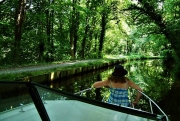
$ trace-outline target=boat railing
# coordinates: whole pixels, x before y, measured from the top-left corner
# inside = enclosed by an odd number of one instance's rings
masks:
[[[145,98],[146,96],[146,100],[147,98],[149,102],[147,103],[149,103],[150,111],[151,114],[154,114],[153,107],[152,103],[153,104],[154,104],[158,110],[163,114],[161,115],[164,115],[166,119],[166,121],[169,121],[169,119],[165,112],[156,104],[158,103],[154,103],[156,102],[151,99],[151,98],[141,91],[134,89],[133,90],[137,91],[143,95]],[[82,96],[83,94],[84,93],[93,89],[94,88],[89,88],[85,89],[81,91],[74,93],[74,94]],[[109,92],[110,91],[106,91],[103,95],[102,102],[107,102],[107,96]],[[133,103],[131,103],[131,108],[139,110],[139,109],[134,106]],[[130,102],[132,102],[132,97],[131,99],[130,97]]]
[[[167,115],[165,113],[157,104],[157,103],[154,102],[151,98],[141,91],[137,90],[137,91],[147,98],[149,101],[150,108],[152,115],[153,113],[152,103],[156,106],[161,113],[165,116],[167,121],[169,121],[169,119]]]
[[[49,121],[54,118],[54,113],[50,112],[52,111],[47,109],[50,106],[54,106],[50,104],[57,103],[62,103],[73,104],[74,106],[74,102],[70,102],[73,101],[86,105],[107,111],[118,112],[118,114],[122,114],[123,116],[130,117],[140,118],[141,119],[167,121],[162,115],[158,115],[154,113],[153,114],[148,112],[143,111],[130,108],[122,107],[117,108],[117,106],[108,104],[109,103],[104,103],[100,101],[95,100],[83,97],[83,93],[84,93],[91,90],[91,92],[93,88],[91,88],[85,89],[74,94],[66,92],[60,90],[47,87],[40,84],[35,83],[31,82],[12,82],[0,81],[0,87],[1,103],[4,102],[4,105],[10,106],[12,106],[10,105],[16,106],[17,103],[22,102],[21,98],[24,101],[18,110],[20,109],[21,112],[27,111],[27,108],[25,111],[21,106],[26,105],[26,108],[31,107],[37,110],[33,110],[32,114],[37,116],[30,118],[36,118],[40,119],[40,118],[45,121]],[[9,116],[9,112],[13,114],[16,110],[12,109],[8,109],[10,110],[0,112],[0,120],[1,120],[3,116]],[[62,108],[55,108],[59,110],[64,111]],[[23,117],[19,117],[19,112],[17,116],[20,120]],[[71,106],[66,110],[71,110]],[[65,105],[59,105],[58,106],[62,107]],[[2,109],[5,107],[3,105],[3,108],[1,106],[0,109]],[[28,103],[32,103],[31,104],[27,106]],[[28,111],[32,111],[31,109]],[[103,112],[102,115],[104,115]],[[94,112],[93,110],[92,113]]]
[[[76,95],[80,95],[81,97],[84,92],[92,90],[94,88],[88,88],[86,89],[85,89],[81,91],[74,93]]]

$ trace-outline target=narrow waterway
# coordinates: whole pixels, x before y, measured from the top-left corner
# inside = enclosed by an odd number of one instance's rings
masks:
[[[144,90],[144,93],[156,102],[165,113],[170,116],[171,121],[180,121],[180,116],[179,118],[180,110],[179,102],[180,98],[180,80],[175,80],[174,75],[174,70],[172,65],[167,65],[163,64],[162,60],[154,59],[156,60],[132,61],[121,64],[128,70],[127,76]],[[60,90],[71,93],[75,93],[85,89],[90,88],[93,83],[97,81],[104,80],[112,73],[114,66],[96,70],[88,72],[67,78],[63,78],[52,81],[46,81],[44,82],[40,81],[42,85],[45,85],[51,88],[59,89]],[[21,104],[28,104],[32,102],[31,98],[28,94],[28,90],[20,86],[6,85],[7,86],[0,85],[0,92],[2,91],[4,93],[0,93],[0,105],[0,112],[12,109],[17,107]],[[102,87],[104,88],[93,89],[82,94],[82,96],[92,99],[102,101],[103,98],[107,99],[109,93],[107,87]],[[148,104],[148,100],[143,96],[142,96],[137,107],[136,108],[143,110],[150,111],[150,107]],[[130,97],[133,101],[134,95],[135,97],[134,91],[129,91]],[[160,113],[154,106],[152,110],[156,113]],[[46,99],[51,97],[42,97]]]
[[[171,116],[171,120],[175,121],[180,120],[179,116],[180,112],[178,102],[179,94],[177,89],[179,89],[177,85],[178,84],[173,78],[173,68],[169,66],[164,66],[162,62],[162,60],[147,60],[145,61],[141,61],[127,62],[123,64],[124,66],[128,71],[129,72],[127,76],[142,88],[143,88],[145,94],[146,94],[157,103],[164,110],[166,114]],[[69,78],[59,79],[55,81],[49,82],[45,82],[44,84],[52,88],[54,88],[68,92],[73,93],[75,93],[85,89],[90,88],[92,84],[96,81],[103,80],[105,79],[112,73],[113,67],[108,68],[83,74]],[[83,94],[85,97],[101,101],[107,93],[108,92],[108,88],[104,87],[99,89],[94,89]],[[146,105],[148,104],[148,100],[147,100],[142,97],[137,108],[139,108],[145,110],[150,110],[150,108]],[[154,113],[156,110],[155,108]]]

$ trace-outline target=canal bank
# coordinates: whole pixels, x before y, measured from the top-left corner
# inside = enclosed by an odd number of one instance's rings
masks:
[[[14,81],[28,81],[39,82],[47,80],[52,81],[57,79],[60,78],[68,77],[74,75],[84,73],[90,71],[95,70],[106,67],[111,66],[129,61],[137,60],[152,59],[156,59],[163,58],[158,56],[152,57],[132,57],[122,56],[124,57],[114,58],[99,59],[81,60],[77,60],[66,62],[53,64],[38,66],[21,67],[15,68],[0,69],[0,82],[1,80]]]
[[[165,92],[164,90],[168,88],[164,86],[166,85],[162,85],[162,89],[158,88],[157,87],[157,85],[160,85],[158,86],[159,88],[161,84],[157,84],[157,81],[162,83],[162,79],[161,81],[158,80],[158,78],[163,79],[159,76],[162,72],[162,68],[164,67],[160,67],[162,60],[160,59],[154,59],[150,60],[138,60],[126,62],[123,64],[126,69],[130,72],[127,76],[135,82],[143,85],[141,85],[148,95],[149,96],[156,99],[155,101],[160,101],[158,100],[163,98],[158,95],[161,95],[161,91]],[[73,93],[81,91],[81,90],[89,88],[95,81],[105,79],[112,71],[114,66],[110,66],[112,67],[104,68],[100,69],[81,74],[77,76],[73,76],[69,78],[60,78],[59,80],[53,81],[48,81],[45,83],[41,83],[39,84],[44,85],[53,89],[56,89],[71,93]],[[90,98],[94,100],[102,100],[102,95],[104,95],[106,91],[104,87],[100,89],[93,89],[93,90],[83,94],[83,96],[87,96],[87,98]],[[18,98],[20,102],[18,103],[17,101],[17,105],[21,103],[26,104],[24,101],[26,101],[26,96],[22,96],[22,98]],[[42,99],[46,99],[47,100],[52,97],[48,93],[44,93],[44,95],[42,95]],[[144,108],[144,103],[145,104],[146,104],[143,99],[145,98],[141,98],[142,100],[139,106],[139,107],[143,106],[141,109],[147,109],[146,105]],[[16,95],[15,93],[17,89],[18,88],[14,88],[15,90],[12,96]],[[5,90],[7,91],[7,86],[5,87],[1,85],[4,89]],[[152,89],[156,89],[156,90],[153,91],[157,92],[152,94],[152,90]],[[20,94],[24,93],[24,91],[20,90]],[[50,104],[49,103],[48,104],[46,100],[46,105]],[[163,74],[163,78],[166,76],[164,75]],[[2,104],[4,104],[8,101],[3,101],[6,102]],[[8,107],[12,106],[12,104],[9,106]],[[168,80],[164,79],[164,81]],[[22,87],[19,88],[22,89]],[[17,100],[17,98],[14,99]],[[147,72],[152,72],[150,73]]]

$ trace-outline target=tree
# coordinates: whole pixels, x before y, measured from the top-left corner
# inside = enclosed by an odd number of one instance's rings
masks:
[[[180,30],[176,27],[179,26],[179,14],[178,1],[167,0],[166,2],[160,1],[147,1],[141,0],[137,2],[127,0],[123,1],[109,0],[83,0],[85,1],[75,0],[62,1],[54,0],[28,0],[30,1],[22,0],[14,0],[2,2],[0,9],[0,30],[1,34],[0,39],[0,63],[12,63],[12,61],[18,63],[26,63],[49,62],[62,60],[75,59],[101,58],[105,55],[110,54],[117,55],[121,54],[125,55],[127,54],[156,55],[160,55],[161,50],[165,51],[169,50],[173,47],[178,56],[179,52],[178,46],[179,48],[179,34],[177,34]],[[11,60],[10,62],[4,60]]]
[[[19,54],[20,52],[20,45],[22,34],[23,25],[25,20],[26,11],[27,7],[26,9],[27,5],[26,7],[27,1],[25,0],[19,0],[18,4],[19,2],[19,4],[17,8],[16,7],[16,11],[15,18],[16,22],[15,26],[16,24],[15,29],[15,39],[13,51],[13,60],[15,63],[19,63],[18,62],[20,58]]]
[[[105,38],[106,26],[109,20],[109,14],[111,11],[110,6],[111,8],[110,4],[111,6],[111,2],[110,2],[107,0],[108,1],[103,1],[102,4],[103,7],[101,13],[101,29],[99,43],[98,57],[101,58],[102,58],[102,53],[104,41]]]
[[[127,9],[123,9],[125,10],[129,10],[131,13],[133,19],[133,23],[135,23],[143,26],[146,27],[153,23],[155,26],[151,28],[151,32],[145,34],[148,34],[146,35],[153,34],[163,34],[169,42],[174,50],[178,58],[180,59],[180,46],[179,48],[180,43],[179,39],[179,35],[180,29],[178,29],[179,24],[180,26],[179,8],[180,2],[178,1],[166,0],[168,1],[155,1],[151,0],[151,1],[140,0],[136,3],[131,3]]]
[[[54,48],[53,33],[54,25],[53,27],[54,14],[54,10],[52,8],[48,8],[45,10],[46,16],[46,26],[47,40],[47,44],[46,49],[47,47],[46,57],[46,61],[49,62],[53,62],[54,60],[54,51],[53,47]],[[54,4],[54,0],[49,0],[48,2],[48,6],[46,7],[48,7],[52,4]]]

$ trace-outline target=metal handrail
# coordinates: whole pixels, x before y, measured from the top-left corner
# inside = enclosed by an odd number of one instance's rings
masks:
[[[57,94],[61,94],[59,95],[64,96],[71,99],[87,103],[104,108],[105,108],[116,111],[129,114],[132,115],[138,116],[143,118],[154,119],[152,120],[157,119],[157,116],[158,115],[145,112],[135,110],[131,110],[128,108],[120,107],[122,108],[117,108],[116,106],[108,104],[101,103],[101,102],[90,99],[86,99],[86,98],[75,95],[70,93],[64,92],[60,90],[55,89],[32,82],[4,82],[0,81],[0,85],[2,86],[2,84],[13,84],[24,85],[29,91],[29,93],[40,116],[42,120],[50,121],[48,113],[47,114],[46,109],[42,99],[41,98],[41,93],[37,91],[42,89],[45,90],[47,92],[51,92]],[[90,88],[86,89],[76,93],[74,94],[80,94],[84,92],[92,89],[93,88]]]
[[[151,113],[153,114],[152,102],[154,104],[166,118],[166,121],[169,121],[168,117],[158,105],[149,97],[144,93],[138,90],[137,91],[146,97],[149,101]],[[94,89],[92,88],[89,88],[85,89],[81,91],[74,93],[75,95],[80,94],[80,97],[84,92]],[[105,100],[105,97],[107,92],[106,91],[104,98],[103,96],[102,102],[106,101]],[[134,108],[134,106],[131,107]]]
[[[137,91],[147,98],[149,99],[150,103],[151,113],[153,113],[152,105],[151,102],[157,107],[166,118],[166,121],[169,121],[168,117],[158,105],[149,97],[144,93],[138,90]]]
[[[75,95],[80,94],[80,96],[85,92],[91,90],[93,88],[89,88],[85,89],[81,91],[74,93]]]

